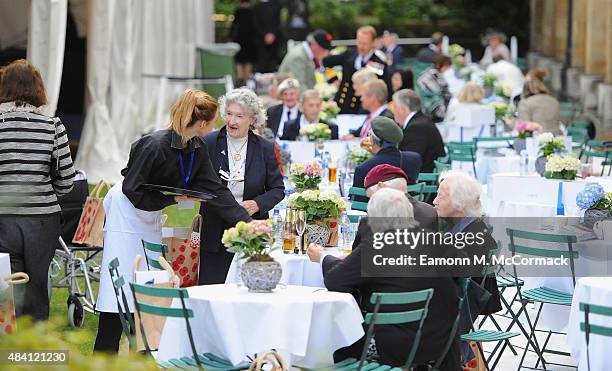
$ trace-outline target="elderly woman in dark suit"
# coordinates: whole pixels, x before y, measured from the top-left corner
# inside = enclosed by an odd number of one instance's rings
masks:
[[[235,198],[246,210],[253,219],[268,219],[268,212],[284,198],[284,186],[273,143],[254,133],[253,129],[265,124],[266,116],[261,101],[253,91],[241,88],[233,90],[219,99],[220,113],[226,125],[221,130],[210,133],[204,139],[214,168],[221,180],[229,189]],[[227,252],[220,242],[225,229],[233,227],[224,223],[214,210],[203,203],[199,212],[203,215],[203,222],[201,248],[201,258],[199,284],[211,284],[224,283],[233,257],[232,253]]]

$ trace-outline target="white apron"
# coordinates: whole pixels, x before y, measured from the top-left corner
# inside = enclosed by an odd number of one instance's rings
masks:
[[[119,272],[124,277],[125,283],[124,288],[128,301],[130,312],[133,312],[133,298],[128,282],[132,281],[134,260],[138,254],[142,256],[139,270],[147,270],[142,240],[154,243],[161,243],[162,235],[161,231],[162,211],[145,211],[135,208],[122,191],[122,181],[113,186],[104,199],[103,205],[106,217],[104,229],[104,245],[100,278],[99,292],[96,304],[96,311],[118,313],[116,298],[108,268],[109,262],[115,258],[119,258]],[[150,251],[148,257],[154,257]]]

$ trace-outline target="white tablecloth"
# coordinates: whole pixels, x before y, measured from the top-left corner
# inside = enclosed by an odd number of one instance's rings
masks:
[[[282,266],[282,272],[281,283],[289,285],[298,285],[314,287],[325,287],[322,272],[321,265],[310,261],[307,255],[286,254],[280,249],[272,251],[271,256]],[[238,257],[235,256],[230,266],[225,283],[229,284],[240,283],[240,267],[243,261],[239,261]],[[336,248],[325,248],[326,252],[336,256],[342,255],[342,251]]]
[[[571,349],[572,356],[579,361],[579,370],[587,370],[587,357],[585,333],[580,330],[580,323],[584,322],[585,314],[578,309],[581,302],[591,304],[601,305],[612,307],[612,277],[589,277],[580,279],[577,283],[573,299],[568,327],[567,342]],[[612,357],[609,356],[612,349],[612,338],[591,334],[589,343],[590,365],[590,370],[608,370],[612,369]],[[612,327],[612,322],[611,317],[589,314],[589,323],[593,325],[599,325],[607,327]]]
[[[521,176],[517,173],[500,173],[489,176],[487,191],[487,196],[484,200],[484,210],[487,215],[494,217],[549,217],[557,215],[557,199],[559,183],[563,181],[563,199],[565,216],[581,216],[582,212],[576,205],[576,195],[583,190],[586,184],[590,182],[596,182],[602,185],[607,192],[612,191],[612,180],[606,178],[590,177],[585,180],[580,179],[572,181],[566,181],[546,179],[536,174]]]
[[[316,142],[300,141],[280,141],[283,147],[286,143],[286,148],[291,154],[291,161],[295,163],[311,162],[314,161]],[[346,156],[346,153],[354,146],[359,145],[359,141],[356,140],[350,141],[335,140],[325,141],[323,152],[324,151],[329,152],[333,161],[337,161]]]
[[[491,154],[481,150],[477,151],[475,166],[478,179],[483,184],[487,183],[489,178],[491,175],[503,172],[514,172],[518,173],[520,170],[520,157],[513,150],[507,150],[497,155]],[[473,175],[473,165],[469,162],[463,162],[453,161],[451,165],[453,170],[459,170],[467,172]]]
[[[352,295],[345,293],[329,292],[311,287],[289,286],[285,288],[278,288],[271,293],[249,293],[246,287],[238,287],[234,285],[208,285],[188,288],[190,298],[186,304],[194,311],[194,317],[190,321],[194,336],[196,349],[199,354],[211,352],[227,359],[235,365],[256,353],[260,353],[272,349],[277,349],[288,364],[309,368],[328,366],[333,364],[333,352],[342,347],[352,344],[364,335],[362,325],[363,319],[359,308]],[[166,321],[159,347],[158,359],[165,360],[176,357],[192,355],[188,339],[184,319],[172,319]],[[179,307],[179,302],[175,299],[172,306]]]

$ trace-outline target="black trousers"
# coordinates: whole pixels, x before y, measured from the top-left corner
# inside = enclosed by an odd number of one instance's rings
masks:
[[[26,285],[14,285],[14,294],[16,309],[16,316],[30,315],[35,322],[49,319],[48,273],[50,264],[53,258],[60,234],[61,214],[58,212],[53,214],[25,216],[0,216],[0,252],[10,254],[11,269],[12,273],[21,272],[27,273],[30,279]]]
[[[201,255],[199,277],[199,285],[217,284],[221,284],[225,283],[227,274],[233,258],[234,257],[234,253],[227,252],[223,247],[219,252],[210,252],[202,251]]]
[[[117,353],[119,349],[120,341],[123,334],[123,329],[121,323],[120,318],[118,313],[104,312],[99,312],[99,319],[98,331],[94,346],[94,351],[98,352]],[[129,314],[133,319],[133,314]]]

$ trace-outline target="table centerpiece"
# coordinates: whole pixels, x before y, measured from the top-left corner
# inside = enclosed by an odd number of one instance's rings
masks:
[[[310,163],[295,163],[291,165],[290,172],[290,178],[295,184],[297,191],[302,191],[312,189],[318,189],[321,179],[323,171],[321,165],[315,162]]]
[[[559,154],[553,154],[547,158],[547,161],[545,167],[544,177],[548,179],[554,179],[573,180],[576,178],[580,165],[580,160],[572,155],[563,156]]]
[[[576,205],[585,211],[583,221],[587,227],[592,228],[596,222],[606,219],[609,219],[612,215],[612,192],[605,192],[604,188],[599,183],[588,183],[583,190],[578,193],[576,197]]]
[[[235,227],[225,230],[222,238],[222,242],[229,252],[239,254],[239,259],[248,259],[240,268],[240,274],[243,282],[251,292],[271,292],[276,286],[280,280],[282,275],[282,270],[281,265],[268,254],[273,250],[274,234],[272,229],[273,225],[272,219],[268,220],[254,220],[248,223],[241,221],[237,223]]]
[[[305,210],[306,214],[307,244],[313,243],[325,246],[337,246],[338,240],[338,221],[340,216],[340,212],[346,207],[345,202],[335,191],[327,190],[323,191],[313,190],[305,190],[305,191],[292,194],[288,200],[288,207],[299,210]]]

